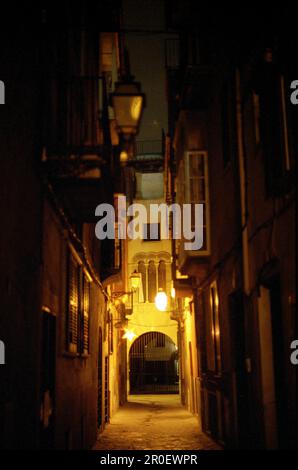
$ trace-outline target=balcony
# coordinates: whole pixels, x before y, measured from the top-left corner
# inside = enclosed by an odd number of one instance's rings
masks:
[[[180,275],[186,275],[190,277],[196,277],[202,280],[205,278],[208,272],[210,253],[205,251],[204,253],[199,250],[190,250],[188,251],[183,248],[183,243],[180,243],[178,247],[178,255],[176,261],[176,267],[180,274]],[[185,288],[186,289],[188,285],[188,282],[182,278],[178,279],[177,280],[181,289]]]
[[[135,170],[144,173],[154,173],[163,171],[164,163],[164,138],[159,140],[136,141],[135,146],[135,157],[130,160],[129,164],[133,166]]]
[[[114,165],[113,143],[115,143],[115,131],[113,131],[113,120],[109,120],[107,102],[107,92],[104,77],[74,77],[66,81],[61,82],[56,79],[50,79],[48,84],[49,90],[49,95],[47,103],[47,120],[44,127],[44,143],[42,159],[42,169],[46,178],[51,184],[68,217],[75,222],[95,223],[95,207],[102,202],[113,202],[113,189],[111,185],[111,172]],[[101,103],[98,99],[100,89],[102,94]]]

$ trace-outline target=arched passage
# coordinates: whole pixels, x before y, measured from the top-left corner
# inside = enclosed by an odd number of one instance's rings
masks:
[[[140,394],[147,393],[151,394],[170,393],[179,393],[178,358],[178,352],[175,344],[170,337],[157,331],[145,333],[135,340],[130,349],[129,356],[129,364],[130,394]]]

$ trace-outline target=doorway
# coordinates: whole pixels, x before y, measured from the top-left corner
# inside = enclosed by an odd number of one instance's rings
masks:
[[[169,336],[159,332],[150,332],[144,334],[137,338],[131,347],[129,354],[129,364],[130,394],[146,394],[179,393],[178,356],[178,348]]]
[[[259,289],[260,293],[258,300],[259,312],[259,326],[262,390],[262,400],[264,412],[264,430],[265,440],[267,448],[281,448],[285,447],[288,439],[289,425],[287,401],[286,379],[285,375],[286,363],[284,342],[283,321],[280,278],[278,274],[271,275],[263,279],[262,284]]]
[[[267,286],[269,291],[272,332],[272,340],[273,360],[275,391],[276,407],[277,437],[279,448],[283,448],[287,445],[288,439],[289,426],[287,412],[287,402],[285,369],[285,354],[282,307],[281,296],[281,290],[280,279],[278,275],[276,275],[270,279]]]

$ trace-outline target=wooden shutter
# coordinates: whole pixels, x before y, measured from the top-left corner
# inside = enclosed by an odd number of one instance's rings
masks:
[[[88,354],[89,352],[89,323],[90,301],[90,283],[84,273],[83,275],[83,297],[82,326],[82,347],[83,353]]]
[[[67,347],[70,352],[77,352],[78,338],[78,306],[79,302],[78,287],[78,265],[70,253],[69,258],[68,281],[68,305],[67,328]]]

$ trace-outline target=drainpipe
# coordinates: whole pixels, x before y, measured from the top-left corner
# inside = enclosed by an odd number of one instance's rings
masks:
[[[243,129],[242,101],[241,96],[241,90],[240,73],[239,69],[236,69],[236,112],[237,134],[238,158],[239,169],[240,189],[241,217],[242,244],[243,262],[243,273],[244,291],[247,296],[250,292],[250,280],[249,257],[248,231],[247,222],[248,217],[246,191],[246,172],[244,154]]]

